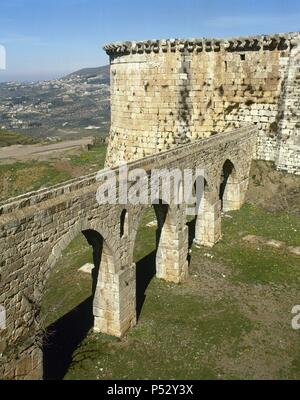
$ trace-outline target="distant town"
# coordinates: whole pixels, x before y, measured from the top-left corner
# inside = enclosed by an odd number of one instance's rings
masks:
[[[53,140],[57,137],[67,139],[90,135],[96,133],[106,135],[109,129],[110,112],[109,97],[110,93],[109,84],[109,66],[83,69],[60,79],[27,83],[10,82],[0,83],[0,129],[13,131],[37,137],[48,138]]]

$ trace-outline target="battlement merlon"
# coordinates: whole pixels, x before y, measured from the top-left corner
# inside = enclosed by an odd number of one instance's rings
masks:
[[[180,39],[167,39],[157,40],[135,41],[114,42],[103,47],[107,54],[111,56],[118,56],[131,54],[135,54],[167,52],[182,52],[186,51],[191,52],[208,52],[213,51],[215,52],[223,50],[230,52],[268,50],[289,50],[297,46],[300,40],[300,32],[295,32],[291,33],[287,33],[268,35],[260,35],[244,37],[226,38],[202,38]]]

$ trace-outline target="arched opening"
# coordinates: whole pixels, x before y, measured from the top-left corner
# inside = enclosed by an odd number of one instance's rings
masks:
[[[156,236],[157,222],[154,208],[149,206],[142,211],[136,233],[133,255],[133,261],[136,265],[136,310],[137,318],[139,318],[146,297],[145,293],[151,281],[156,273]]]
[[[205,208],[205,204],[208,200],[208,187],[207,180],[203,176],[199,176],[195,181],[192,190],[192,195],[186,206],[186,218],[188,229],[188,244],[189,250],[195,241],[199,242],[202,232],[200,232],[200,226],[203,222],[203,215]]]
[[[128,213],[126,209],[124,209],[121,214],[120,219],[120,237],[126,236],[128,233]]]
[[[158,200],[150,207],[144,209],[140,218],[139,225],[137,230],[134,248],[133,260],[136,265],[136,303],[137,317],[139,318],[146,297],[145,293],[151,281],[155,275],[159,278],[166,278],[167,270],[168,256],[169,248],[171,252],[172,242],[170,236],[173,230],[171,226],[171,219],[169,209],[169,205],[162,200]]]
[[[169,260],[171,259],[169,254],[173,236],[174,228],[171,217],[170,212],[170,208],[168,204],[162,200],[157,201],[153,205],[157,221],[156,242],[156,276],[159,278],[166,279],[168,267]]]
[[[63,250],[60,258],[53,267],[48,277],[41,305],[41,317],[43,333],[43,371],[45,380],[63,379],[72,360],[72,354],[85,337],[93,325],[94,320],[93,313],[93,301],[97,285],[99,270],[105,262],[105,243],[102,236],[96,230],[89,229],[79,231]]]
[[[223,165],[221,176],[221,181],[219,191],[219,198],[221,202],[221,211],[225,212],[239,208],[236,204],[237,201],[239,201],[238,184],[237,176],[235,168],[232,162],[227,159]]]

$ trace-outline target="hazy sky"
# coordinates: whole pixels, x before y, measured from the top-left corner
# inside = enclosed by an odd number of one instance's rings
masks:
[[[101,66],[107,63],[108,59],[101,46],[108,42],[119,40],[154,39],[176,37],[221,37],[254,34],[300,31],[300,0],[152,0],[0,0],[0,44],[5,46],[7,54],[7,71],[0,70],[0,80],[17,79],[43,79],[50,78],[85,67]]]

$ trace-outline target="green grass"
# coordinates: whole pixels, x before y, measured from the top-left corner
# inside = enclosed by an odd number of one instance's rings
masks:
[[[146,290],[146,297],[138,323],[124,338],[119,339],[102,334],[89,333],[73,354],[73,360],[64,379],[252,379],[258,369],[258,376],[270,375],[279,379],[300,379],[299,333],[290,328],[291,308],[297,302],[297,298],[290,299],[290,291],[297,291],[300,281],[299,258],[277,249],[253,246],[242,241],[243,235],[254,234],[284,241],[289,245],[299,245],[300,218],[281,213],[272,214],[246,204],[240,211],[229,213],[233,218],[222,218],[223,239],[213,249],[193,248],[190,270],[193,277],[188,282],[177,285],[154,278]],[[54,270],[48,283],[43,305],[44,315],[49,309],[54,311],[47,323],[52,323],[90,296],[91,278],[76,272],[78,268],[91,260],[91,251],[84,238],[77,237],[71,244]],[[154,210],[149,208],[144,211],[137,236],[134,257],[136,262],[155,249],[155,227],[147,228],[146,224],[155,219]],[[216,286],[205,293],[203,285],[205,260],[207,252],[214,257],[208,261],[216,266],[216,272],[212,271],[209,283]],[[261,292],[255,292],[258,283],[264,286],[266,295],[273,300],[272,306],[265,312]],[[220,264],[230,272],[226,278],[221,278]],[[282,312],[281,306],[284,310],[284,320],[277,321]],[[274,368],[274,372],[269,372],[269,367],[264,366],[264,362]],[[241,295],[233,295],[242,288]],[[284,345],[278,346],[279,337]],[[262,306],[261,313],[256,312]]]
[[[167,285],[155,278],[147,292],[147,296],[139,324],[128,333],[125,341],[120,340],[104,335],[89,334],[74,354],[72,365],[65,378],[72,379],[218,379],[218,374],[224,373],[215,366],[214,359],[203,361],[206,354],[216,354],[225,343],[231,342],[232,346],[237,345],[243,335],[252,329],[252,323],[242,315],[237,306],[229,300],[213,302],[208,302],[196,294],[185,296],[178,294],[175,285]]]
[[[149,207],[143,211],[142,217],[140,223],[139,229],[137,235],[137,239],[134,251],[134,262],[137,262],[155,250],[156,244],[156,226],[150,228],[146,226],[149,222],[156,221],[156,216],[153,207]],[[141,236],[144,240],[138,240]]]
[[[247,234],[253,234],[272,238],[278,240],[285,241],[289,245],[294,246],[299,245],[300,237],[300,219],[286,213],[281,212],[277,213],[271,213],[249,204],[245,204],[238,212],[227,213],[234,217],[233,220],[226,218],[223,219],[223,240],[230,240],[233,238],[232,234],[236,237],[242,233]]]
[[[87,274],[78,271],[84,264],[93,262],[92,251],[84,236],[80,234],[72,241],[63,253],[61,258],[51,273],[43,298],[42,307],[43,323],[46,328],[62,316],[66,314],[91,295],[92,284],[91,277]]]
[[[91,172],[95,172],[103,168],[105,160],[106,150],[106,146],[97,146],[88,151],[84,151],[79,155],[73,155],[63,159],[47,161],[33,161],[19,162],[12,164],[0,165],[0,201],[45,187],[49,187],[63,182],[69,180],[75,176],[85,175]],[[57,164],[62,161],[65,163],[62,167]]]
[[[87,168],[93,166],[94,168],[96,167],[100,169],[103,168],[105,162],[106,152],[106,146],[98,145],[99,146],[94,146],[88,151],[86,151],[82,153],[78,156],[71,156],[70,160],[70,164],[73,166],[78,166]]]
[[[70,179],[71,175],[65,171],[59,171],[54,168],[54,166],[47,162],[30,161],[22,163],[20,162],[14,164],[6,165],[0,165],[0,200],[3,200],[29,192],[37,190],[43,187],[48,187]]]
[[[245,204],[240,211],[227,213],[233,218],[223,218],[222,223],[222,231],[223,235],[222,240],[211,249],[209,253],[214,256],[215,260],[225,263],[233,268],[233,279],[241,282],[267,284],[272,283],[277,284],[296,285],[300,285],[300,280],[299,257],[290,254],[283,250],[273,249],[266,246],[258,245],[250,245],[241,239],[248,234],[262,236],[286,242],[287,245],[294,246],[300,245],[300,218],[295,216],[283,213],[270,213],[251,205]],[[207,250],[203,248],[196,250],[203,255]]]
[[[19,134],[12,132],[0,129],[0,147],[4,147],[12,145],[21,144],[23,145],[28,144],[33,144],[38,142],[39,141],[35,138],[25,135]]]

